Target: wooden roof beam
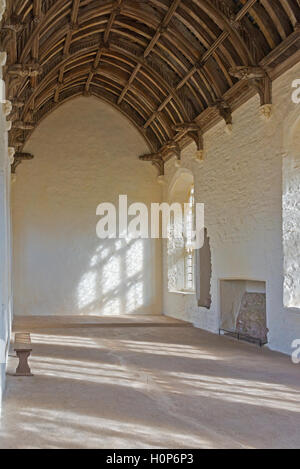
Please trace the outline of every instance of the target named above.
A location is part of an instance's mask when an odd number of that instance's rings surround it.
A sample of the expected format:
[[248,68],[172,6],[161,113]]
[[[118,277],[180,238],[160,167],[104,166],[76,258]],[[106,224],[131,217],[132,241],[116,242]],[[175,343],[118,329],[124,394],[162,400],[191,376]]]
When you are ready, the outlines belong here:
[[[144,60],[149,55],[157,43],[161,36],[166,30],[170,21],[171,21],[172,17],[176,11],[181,1],[182,0],[174,0],[164,18],[160,26],[144,52]],[[142,63],[138,63],[134,69],[129,80],[127,84],[124,88],[118,100],[118,104],[122,104],[121,103],[134,80],[142,67]]]
[[[66,57],[69,53],[71,43],[73,34],[74,31],[78,30],[78,23],[77,25],[79,11],[80,1],[81,0],[73,0],[69,28],[69,30],[66,36],[65,41],[63,53]],[[64,83],[63,82],[63,81],[65,66],[63,65],[60,70],[58,76],[58,84]],[[60,101],[59,100],[60,86],[58,86],[55,91],[54,98],[54,100],[56,103]]]
[[230,70],[231,75],[242,80],[246,80],[249,86],[255,89],[258,93],[260,97],[261,110],[263,117],[269,118],[271,114],[272,96],[272,82],[270,78],[264,69],[260,67],[247,67],[241,66]]
[[295,9],[294,5],[288,0],[280,0],[282,6],[288,16],[293,27],[296,28],[297,23],[300,22],[300,16],[299,11]]
[[96,55],[92,66],[87,79],[84,91],[85,96],[86,95],[88,95],[90,87],[91,84],[94,76],[97,72],[97,69],[99,65],[101,58],[102,55],[104,50],[103,46],[100,45],[99,50],[98,50]]
[[108,42],[111,31],[115,20],[117,16],[117,15],[121,13],[121,9],[123,1],[124,0],[117,0],[115,5],[111,13],[107,23],[106,29],[104,33],[104,42],[105,44]]
[[[187,82],[198,70],[202,68],[205,63],[215,52],[219,47],[228,37],[230,33],[227,31],[223,31],[223,32],[210,47],[203,55],[200,59],[192,68],[180,82],[176,87],[175,91],[179,91]],[[238,13],[233,21],[233,23],[239,22],[248,12],[253,6],[257,0],[248,0],[242,9]],[[157,117],[156,113],[161,111],[168,103],[173,97],[169,95],[165,100],[165,102],[160,106],[160,110],[152,114],[144,125],[144,128],[147,128],[153,121]]]

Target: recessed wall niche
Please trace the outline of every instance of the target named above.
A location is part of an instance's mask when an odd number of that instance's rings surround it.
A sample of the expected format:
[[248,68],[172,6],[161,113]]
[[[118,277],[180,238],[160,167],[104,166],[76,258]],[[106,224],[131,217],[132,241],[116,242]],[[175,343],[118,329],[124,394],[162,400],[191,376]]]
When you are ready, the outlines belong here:
[[261,281],[238,279],[222,279],[220,282],[220,331],[231,334],[237,335],[238,337],[259,342],[260,344],[264,344],[268,342],[268,333],[266,313],[266,283]]

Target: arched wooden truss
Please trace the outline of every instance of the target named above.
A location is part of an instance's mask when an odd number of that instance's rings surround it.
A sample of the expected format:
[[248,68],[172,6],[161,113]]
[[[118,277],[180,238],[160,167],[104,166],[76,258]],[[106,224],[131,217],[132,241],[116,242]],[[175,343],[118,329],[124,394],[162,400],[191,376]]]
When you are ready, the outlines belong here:
[[80,95],[93,95],[111,104],[130,119],[148,142],[151,153],[140,158],[151,162],[158,167],[160,174],[164,172],[164,161],[174,152],[180,160],[180,149],[191,137],[201,151],[203,132],[222,117],[230,125],[232,111],[253,94],[259,91],[262,106],[271,104],[271,81],[299,59],[300,17],[299,0],[25,0],[7,0],[7,9],[2,23],[1,34],[2,48],[8,52],[8,60],[4,71],[7,88],[7,99],[12,101],[10,144],[21,154],[24,145],[34,129],[44,117],[66,101]]

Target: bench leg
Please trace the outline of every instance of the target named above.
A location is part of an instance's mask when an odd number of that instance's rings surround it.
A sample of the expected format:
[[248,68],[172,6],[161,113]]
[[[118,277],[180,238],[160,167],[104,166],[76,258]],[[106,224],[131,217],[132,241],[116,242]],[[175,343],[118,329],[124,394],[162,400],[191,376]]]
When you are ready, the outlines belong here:
[[16,370],[15,376],[33,376],[30,369],[28,362],[28,359],[30,355],[32,350],[15,350],[18,358],[19,358],[19,364]]

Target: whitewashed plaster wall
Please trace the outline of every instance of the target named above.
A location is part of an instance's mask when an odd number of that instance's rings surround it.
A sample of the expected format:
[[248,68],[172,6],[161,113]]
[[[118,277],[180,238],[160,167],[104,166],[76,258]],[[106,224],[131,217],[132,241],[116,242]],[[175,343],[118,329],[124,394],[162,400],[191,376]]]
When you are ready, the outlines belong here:
[[15,311],[16,315],[102,315],[139,313],[156,314],[161,313],[162,288],[161,283],[161,241],[139,240],[128,243],[111,240],[99,240],[96,235],[96,225],[99,218],[96,214],[96,207],[103,202],[118,203],[118,194],[128,194],[128,202],[161,202],[161,188],[157,182],[157,175],[154,167],[138,160],[138,155],[149,152],[146,143],[134,127],[118,112],[95,98],[82,97],[69,102],[47,117],[32,135],[25,149],[34,155],[34,160],[22,163],[17,169],[17,180],[13,188],[14,275]]
[[11,304],[10,263],[10,174],[10,163],[8,157],[6,123],[6,118],[3,109],[3,102],[0,106],[0,196],[0,406],[3,391],[5,387],[5,367],[10,338],[12,309]]
[[[205,162],[199,163],[191,159],[195,151],[194,145],[189,146],[184,152],[182,165],[194,173],[196,202],[205,203],[205,220],[212,251],[212,279],[211,283],[212,303],[210,310],[197,307],[195,295],[186,295],[168,292],[166,248],[164,245],[164,297],[163,310],[165,314],[190,321],[198,327],[217,333],[220,322],[220,280],[229,278],[254,280],[266,282],[268,328],[270,329],[269,338],[269,348],[291,354],[291,341],[300,338],[300,309],[286,308],[283,304],[284,259],[283,252],[282,217],[282,188],[283,158],[288,151],[290,127],[295,124],[300,114],[300,106],[292,103],[292,81],[300,77],[300,63],[273,83],[273,115],[269,121],[263,121],[259,114],[259,98],[255,97],[233,113],[233,131],[230,136],[224,132],[223,122],[205,134]],[[174,161],[170,160],[167,165],[165,178],[166,182],[164,197],[167,201],[169,187],[176,176]],[[287,255],[299,258],[300,246],[300,237],[293,236],[293,248]],[[300,153],[299,138],[296,149]]]
[[[2,77],[2,67],[6,62],[6,53],[0,52],[0,409],[5,385],[5,378],[6,364],[10,340],[12,317],[12,295],[11,272],[11,234],[10,211],[10,189],[11,167],[13,149],[8,150],[8,132],[10,125],[6,118],[11,109],[11,104],[5,100],[5,86]],[[5,0],[0,0],[0,22],[5,9]]]
[[300,111],[296,122],[291,122],[291,126],[286,135],[286,154],[284,154],[283,169],[283,223],[284,271],[285,278],[284,287],[284,305],[290,307],[299,307],[300,303],[300,251],[299,247],[300,243]]

